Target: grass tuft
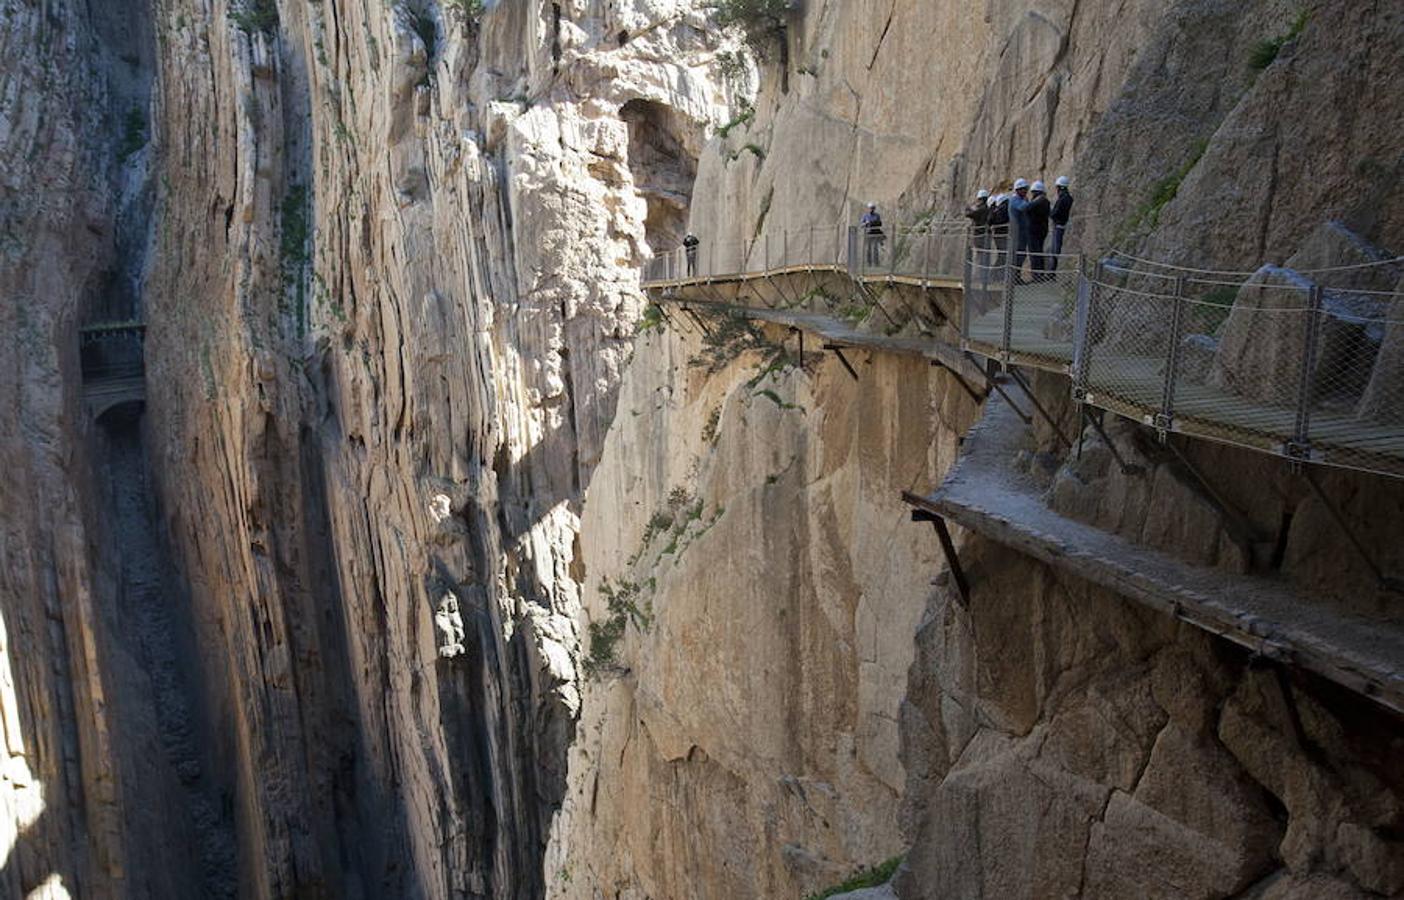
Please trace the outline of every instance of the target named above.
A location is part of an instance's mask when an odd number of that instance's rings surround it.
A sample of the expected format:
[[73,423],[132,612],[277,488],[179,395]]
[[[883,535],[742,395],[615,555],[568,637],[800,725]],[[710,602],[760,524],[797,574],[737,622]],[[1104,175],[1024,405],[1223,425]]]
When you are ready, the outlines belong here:
[[862,889],[880,886],[889,882],[903,860],[904,855],[898,855],[875,866],[861,870],[842,883],[815,894],[808,895],[805,900],[825,900],[833,896]]

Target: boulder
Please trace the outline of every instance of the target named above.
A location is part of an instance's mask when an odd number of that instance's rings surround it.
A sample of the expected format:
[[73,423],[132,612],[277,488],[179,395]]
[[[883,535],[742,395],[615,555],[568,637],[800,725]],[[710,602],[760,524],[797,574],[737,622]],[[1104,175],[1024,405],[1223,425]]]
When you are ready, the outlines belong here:
[[1307,308],[1313,283],[1294,271],[1274,266],[1263,266],[1240,288],[1220,336],[1218,349],[1207,379],[1212,386],[1274,405],[1290,406],[1296,403],[1308,334],[1308,318],[1299,312]]
[[1396,294],[1385,315],[1379,347],[1369,379],[1365,386],[1356,409],[1357,417],[1382,424],[1398,425],[1404,422],[1404,279],[1395,288]]

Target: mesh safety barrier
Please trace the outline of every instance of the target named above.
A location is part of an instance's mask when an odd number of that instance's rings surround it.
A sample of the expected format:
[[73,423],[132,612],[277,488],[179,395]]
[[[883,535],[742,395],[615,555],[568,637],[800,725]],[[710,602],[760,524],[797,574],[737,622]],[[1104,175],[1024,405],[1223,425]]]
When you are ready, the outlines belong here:
[[[961,220],[886,226],[880,236],[846,224],[779,231],[748,242],[707,242],[658,254],[644,266],[645,287],[665,287],[807,270],[843,272],[860,282],[893,281],[923,285],[961,283],[960,325],[964,348],[1007,363],[1070,373],[1075,399],[1154,426],[1299,460],[1404,477],[1404,295],[1378,286],[1400,284],[1404,259],[1305,271],[1266,266],[1250,273],[1192,269],[1116,254],[1091,266],[1075,255],[1015,253],[1005,229],[972,229]],[[845,316],[841,298],[825,298],[830,312]]]

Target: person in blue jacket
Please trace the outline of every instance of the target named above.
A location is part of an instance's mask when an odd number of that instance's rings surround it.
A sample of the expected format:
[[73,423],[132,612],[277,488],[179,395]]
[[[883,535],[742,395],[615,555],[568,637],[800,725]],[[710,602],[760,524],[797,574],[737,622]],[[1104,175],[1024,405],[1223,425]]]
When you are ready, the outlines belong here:
[[1014,269],[1016,281],[1022,281],[1022,270],[1029,247],[1030,234],[1028,184],[1025,178],[1018,178],[1014,183],[1014,195],[1009,201],[1009,211],[1011,235],[1013,242],[1013,251],[1011,263]]

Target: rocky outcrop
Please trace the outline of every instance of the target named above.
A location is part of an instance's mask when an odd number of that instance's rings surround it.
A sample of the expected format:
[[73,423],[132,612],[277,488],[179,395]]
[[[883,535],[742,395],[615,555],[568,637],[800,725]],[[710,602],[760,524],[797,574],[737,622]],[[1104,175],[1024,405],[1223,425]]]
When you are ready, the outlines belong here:
[[[5,436],[2,712],[9,755],[0,792],[6,894],[333,896],[786,896],[816,889],[913,845],[902,892],[1125,893],[1149,871],[1163,894],[1301,896],[1399,891],[1394,724],[1308,681],[1284,683],[1208,639],[972,538],[964,545],[978,590],[969,611],[930,591],[937,546],[897,499],[942,477],[977,409],[963,387],[924,359],[850,353],[857,377],[809,343],[806,368],[787,365],[794,335],[676,317],[640,340],[639,265],[690,227],[709,244],[752,254],[783,227],[843,228],[863,200],[942,217],[977,186],[1036,172],[1074,174],[1083,247],[1147,235],[1147,249],[1215,263],[1289,252],[1327,214],[1381,246],[1397,246],[1401,225],[1370,188],[1392,164],[1394,9],[1324,2],[1260,75],[1241,59],[1259,38],[1291,27],[1281,3],[994,3],[979,20],[952,2],[810,3],[787,20],[788,54],[758,55],[714,29],[700,3],[653,0],[502,3],[186,0],[160,4],[6,3],[0,29],[7,60],[0,100],[0,284],[9,330],[0,400],[18,415]],[[1079,463],[1054,460],[1044,439],[1028,459],[1048,469],[1055,504],[1201,563],[1248,568],[1262,557],[1341,607],[1393,613],[1320,502],[1297,487],[1231,477],[1222,489],[1272,541],[1230,539],[1213,509],[1162,466],[1149,484],[1112,473],[1104,446]],[[146,318],[147,403],[85,420],[74,329],[95,317],[134,312]],[[1339,475],[1327,481],[1350,521],[1397,521],[1397,495]],[[1398,352],[1386,329],[1358,409],[1376,416]],[[1391,564],[1397,551],[1388,528],[1365,534],[1366,549]],[[1196,457],[1242,474],[1243,458],[1211,448]],[[1243,166],[1276,179],[1247,202]]]
[[1290,896],[1316,881],[1348,896],[1393,890],[1394,864],[1402,848],[1393,837],[1402,790],[1389,761],[1404,733],[1363,699],[1251,660],[1215,639],[975,538],[961,551],[976,587],[968,610],[943,592],[934,596],[923,624],[902,719],[909,780],[904,809],[915,842],[898,886],[903,897],[1040,896],[1046,895],[1212,897],[1260,890]]
[[[912,525],[899,492],[934,478],[949,465],[976,406],[952,378],[923,360],[850,351],[856,381],[834,357],[809,352],[800,370],[795,340],[782,329],[751,333],[750,349],[718,347],[727,319],[707,318],[711,337],[685,318],[640,338],[602,464],[587,494],[581,530],[586,608],[592,625],[581,725],[570,758],[570,785],[549,866],[551,896],[588,897],[603,889],[625,896],[800,896],[842,880],[851,870],[901,852],[895,812],[903,781],[896,724],[918,607],[911,603],[938,568],[938,545],[929,530]],[[706,375],[720,349],[720,367]]]

